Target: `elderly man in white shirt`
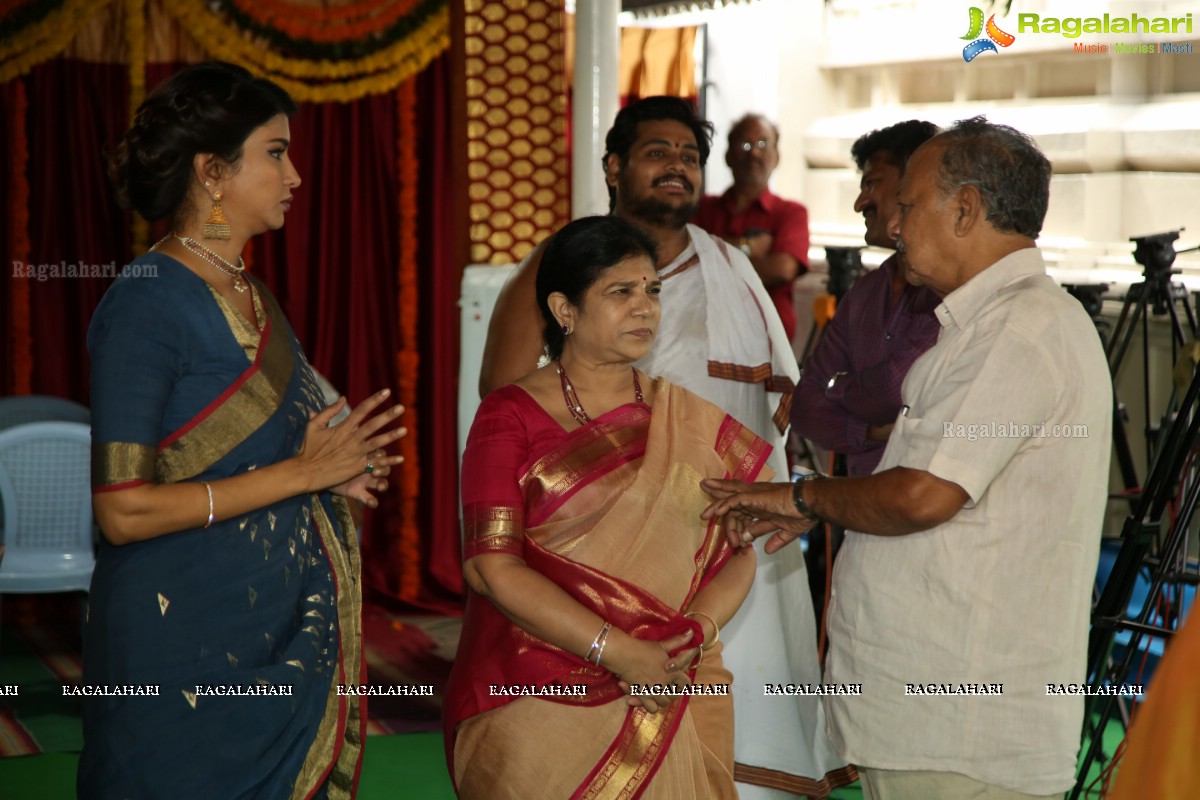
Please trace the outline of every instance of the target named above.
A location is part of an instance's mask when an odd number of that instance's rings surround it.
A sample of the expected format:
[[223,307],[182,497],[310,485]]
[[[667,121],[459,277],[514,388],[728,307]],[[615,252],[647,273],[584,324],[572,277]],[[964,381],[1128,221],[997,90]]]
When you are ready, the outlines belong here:
[[726,515],[731,537],[744,542],[773,532],[766,551],[774,552],[823,519],[849,530],[834,572],[826,682],[861,685],[861,695],[827,697],[829,728],[841,756],[858,765],[867,800],[1060,797],[1073,783],[1083,715],[1081,695],[1054,696],[1048,687],[1083,683],[1090,602],[1106,498],[1111,437],[1111,384],[1099,338],[1083,308],[1048,277],[1036,243],[1048,202],[1051,166],[1028,136],[979,118],[964,121],[922,146],[908,163],[892,224],[913,279],[944,298],[935,313],[942,327],[937,344],[915,363],[902,386],[903,406],[877,471],[869,477],[804,481],[790,486],[704,482],[717,499],[704,515]]

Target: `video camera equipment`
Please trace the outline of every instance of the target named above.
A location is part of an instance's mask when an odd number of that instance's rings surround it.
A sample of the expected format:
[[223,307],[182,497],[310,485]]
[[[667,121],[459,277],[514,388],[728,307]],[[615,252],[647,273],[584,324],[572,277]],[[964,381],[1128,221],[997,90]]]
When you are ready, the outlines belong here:
[[[1185,617],[1182,599],[1188,587],[1200,585],[1200,572],[1187,560],[1193,520],[1200,498],[1200,472],[1194,460],[1200,446],[1200,369],[1194,369],[1185,395],[1176,409],[1174,384],[1161,426],[1151,425],[1148,314],[1171,316],[1173,364],[1182,346],[1197,336],[1196,316],[1186,287],[1170,279],[1181,271],[1172,268],[1177,252],[1173,246],[1181,231],[1134,237],[1134,258],[1143,268],[1143,282],[1131,286],[1125,297],[1119,320],[1106,349],[1114,380],[1140,318],[1142,323],[1143,389],[1147,412],[1146,436],[1150,472],[1144,485],[1139,486],[1122,424],[1123,409],[1118,401],[1114,415],[1114,441],[1131,508],[1122,528],[1121,548],[1093,610],[1087,662],[1090,685],[1127,683],[1134,662],[1148,645],[1147,637],[1169,639]],[[1070,799],[1081,798],[1090,767],[1103,756],[1103,735],[1108,722],[1122,700],[1116,696],[1088,697],[1083,758]],[[1139,608],[1130,607],[1139,576],[1148,577],[1150,586]],[[1117,636],[1129,633],[1119,657],[1114,655]],[[1181,307],[1189,325],[1185,332],[1177,306]]]

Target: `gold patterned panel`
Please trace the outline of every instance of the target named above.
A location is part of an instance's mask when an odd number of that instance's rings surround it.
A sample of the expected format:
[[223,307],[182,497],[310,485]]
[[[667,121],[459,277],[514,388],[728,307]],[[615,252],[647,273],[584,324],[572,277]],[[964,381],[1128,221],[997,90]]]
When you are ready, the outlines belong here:
[[465,0],[464,40],[467,107],[469,232],[471,243],[470,258],[473,263],[518,263],[535,245],[570,219],[570,194],[566,132],[566,104],[563,48],[565,16],[562,0]]

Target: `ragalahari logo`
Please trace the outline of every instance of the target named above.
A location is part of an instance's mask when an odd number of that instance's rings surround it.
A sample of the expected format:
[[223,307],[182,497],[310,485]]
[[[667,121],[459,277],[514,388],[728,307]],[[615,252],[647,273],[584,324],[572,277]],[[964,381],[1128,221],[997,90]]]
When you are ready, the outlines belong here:
[[[965,40],[973,40],[963,48],[963,61],[970,62],[984,52],[991,52],[998,53],[996,45],[1003,47],[1009,47],[1015,41],[1015,37],[999,28],[996,24],[993,15],[988,18],[985,28],[984,21],[984,12],[979,8],[972,6],[969,10],[969,32],[961,38]],[[980,34],[986,30],[986,38],[980,38]]]

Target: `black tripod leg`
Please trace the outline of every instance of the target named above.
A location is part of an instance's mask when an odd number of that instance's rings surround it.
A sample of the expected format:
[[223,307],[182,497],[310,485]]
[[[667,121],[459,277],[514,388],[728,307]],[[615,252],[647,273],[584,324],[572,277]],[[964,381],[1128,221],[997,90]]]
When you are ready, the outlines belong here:
[[1125,428],[1127,421],[1125,409],[1117,397],[1114,386],[1113,398],[1114,402],[1113,417],[1113,439],[1118,465],[1122,478],[1123,485],[1129,496],[1132,511],[1136,501],[1136,491],[1140,485]]

